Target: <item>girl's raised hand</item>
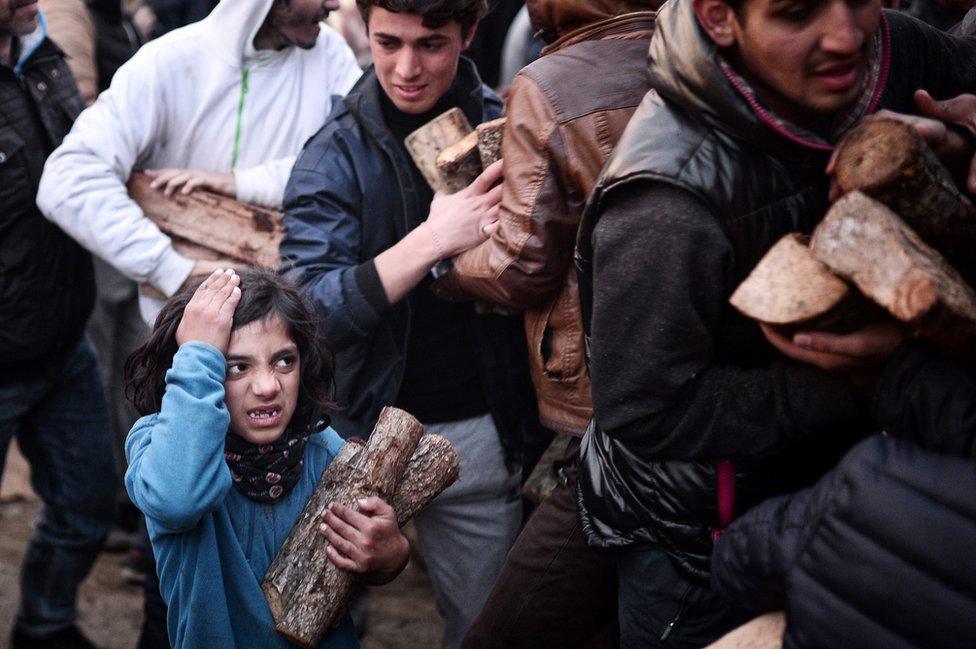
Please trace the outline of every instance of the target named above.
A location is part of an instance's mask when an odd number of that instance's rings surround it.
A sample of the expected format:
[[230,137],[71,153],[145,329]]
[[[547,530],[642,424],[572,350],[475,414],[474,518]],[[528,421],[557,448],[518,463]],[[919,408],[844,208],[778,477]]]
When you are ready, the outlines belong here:
[[190,341],[197,341],[210,344],[226,354],[232,327],[234,313],[241,296],[239,276],[231,269],[224,270],[218,269],[205,279],[192,296],[185,309],[184,314],[176,332],[176,341],[180,345]]

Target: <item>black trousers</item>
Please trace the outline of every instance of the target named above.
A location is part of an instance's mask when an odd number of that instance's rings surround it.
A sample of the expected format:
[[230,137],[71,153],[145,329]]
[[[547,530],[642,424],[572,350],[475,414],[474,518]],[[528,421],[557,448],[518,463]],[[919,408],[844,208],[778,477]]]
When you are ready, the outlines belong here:
[[733,607],[708,587],[691,582],[675,569],[671,561],[663,551],[654,546],[638,545],[617,551],[617,569],[619,581],[619,612],[621,643],[621,649],[642,649],[657,647],[698,649],[716,640],[727,632],[749,620],[752,616]]
[[510,552],[503,569],[482,611],[463,642],[462,649],[568,649],[584,647],[591,649],[616,647],[617,576],[614,552],[588,546],[580,528],[576,505],[576,475],[573,466],[579,445],[577,441],[568,447],[566,455],[555,467],[565,479],[535,510]]

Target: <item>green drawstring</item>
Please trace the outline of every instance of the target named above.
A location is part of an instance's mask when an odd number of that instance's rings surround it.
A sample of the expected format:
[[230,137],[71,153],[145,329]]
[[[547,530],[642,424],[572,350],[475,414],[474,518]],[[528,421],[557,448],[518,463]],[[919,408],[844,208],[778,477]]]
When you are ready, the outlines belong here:
[[234,141],[232,152],[231,171],[235,170],[239,153],[240,141],[242,126],[242,119],[246,96],[248,92],[249,69],[243,67],[242,74],[242,79],[240,97],[235,130]]

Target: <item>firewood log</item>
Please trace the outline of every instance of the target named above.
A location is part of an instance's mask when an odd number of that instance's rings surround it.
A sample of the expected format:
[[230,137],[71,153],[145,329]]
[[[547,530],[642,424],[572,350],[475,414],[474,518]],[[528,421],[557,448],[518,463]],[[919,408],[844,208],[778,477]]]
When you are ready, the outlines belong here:
[[449,441],[439,435],[423,435],[410,459],[390,504],[396,512],[398,524],[402,527],[424,508],[438,495],[459,478],[459,456]]
[[384,408],[368,443],[360,447],[347,443],[324,474],[307,506],[267,572],[262,587],[278,632],[303,647],[313,647],[329,628],[337,624],[361,577],[337,568],[329,561],[325,552],[328,542],[318,529],[325,510],[333,502],[337,501],[355,509],[360,498],[375,494],[391,503],[398,515],[398,524],[404,523],[458,477],[457,455],[448,441],[438,436],[420,437],[423,427],[410,415],[394,408]]
[[[167,198],[161,191],[149,187],[152,179],[144,173],[132,173],[128,186],[130,195],[143,211],[163,232],[246,264],[275,269],[279,264],[279,245],[283,235],[282,214],[277,211],[239,202],[229,197],[201,190],[187,194],[177,193]],[[192,256],[195,250],[185,248],[194,259],[207,257]]]
[[269,568],[262,586],[267,601],[273,617],[277,621],[284,615],[286,606],[302,585],[296,575],[299,567],[321,571],[325,564],[324,548],[328,545],[318,528],[322,515],[330,504],[339,498],[354,470],[364,442],[351,440],[346,443],[321,476],[314,492],[288,537]]
[[859,192],[851,192],[835,203],[813,234],[810,246],[813,256],[825,264],[835,273],[856,285],[862,293],[923,335],[950,352],[973,354],[976,350],[976,293],[937,251],[925,244],[920,237],[887,207]]
[[740,285],[730,299],[730,303],[747,317],[769,324],[783,327],[786,331],[799,329],[848,332],[883,316],[883,312],[812,256],[804,236],[794,233],[785,236],[771,248],[751,273]]
[[709,645],[704,649],[781,649],[786,626],[785,614],[781,611],[775,611],[760,616],[731,631],[718,640]]
[[558,485],[559,478],[554,467],[555,463],[566,456],[570,445],[575,438],[569,434],[558,433],[537,462],[535,467],[522,488],[522,494],[530,501],[537,505],[544,501]]
[[[884,204],[901,217],[929,245],[933,247],[955,264],[971,261],[976,255],[976,210],[970,200],[959,191],[950,173],[935,156],[915,129],[899,121],[880,119],[869,121],[852,130],[839,145],[836,162],[836,180],[842,192],[859,191]],[[971,282],[973,277],[967,268],[966,274]]]
[[418,168],[433,190],[450,192],[448,184],[437,169],[436,162],[438,155],[445,149],[467,136],[473,129],[462,111],[458,108],[453,108],[406,136],[405,145]]
[[503,117],[483,123],[476,127],[478,142],[479,153],[483,168],[486,168],[502,157],[502,147],[503,135],[507,119]]
[[473,131],[459,141],[444,149],[437,157],[435,163],[448,192],[454,193],[467,187],[482,171],[482,164],[478,144],[478,133]]

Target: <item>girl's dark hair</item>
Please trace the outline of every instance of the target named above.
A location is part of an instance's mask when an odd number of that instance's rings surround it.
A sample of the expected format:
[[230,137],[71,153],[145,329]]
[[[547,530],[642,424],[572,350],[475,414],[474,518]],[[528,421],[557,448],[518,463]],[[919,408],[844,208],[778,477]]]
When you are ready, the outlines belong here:
[[[314,426],[328,410],[336,408],[334,400],[334,356],[319,333],[311,309],[294,285],[272,272],[261,269],[250,268],[239,271],[241,296],[233,318],[233,329],[274,316],[279,316],[297,347],[300,361],[300,391],[293,423],[303,428]],[[160,312],[148,341],[130,355],[125,366],[125,394],[142,416],[160,411],[165,387],[165,376],[177,351],[176,332],[188,302],[203,278],[170,299]]]
[[368,27],[369,21],[369,13],[372,7],[378,7],[394,13],[406,13],[417,14],[422,17],[422,24],[426,27],[435,29],[443,26],[452,20],[458,21],[465,33],[488,13],[488,0],[357,0],[357,5],[364,22]]

